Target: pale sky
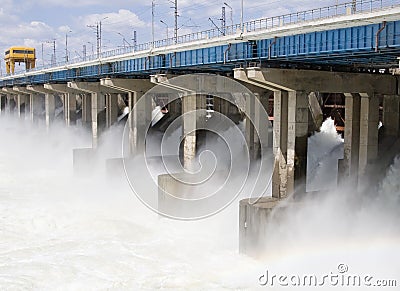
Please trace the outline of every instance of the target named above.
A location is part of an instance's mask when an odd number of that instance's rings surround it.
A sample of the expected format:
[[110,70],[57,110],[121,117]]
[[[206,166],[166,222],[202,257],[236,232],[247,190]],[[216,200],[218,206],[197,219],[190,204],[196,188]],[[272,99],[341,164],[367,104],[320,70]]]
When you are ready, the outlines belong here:
[[[65,60],[65,36],[68,31],[68,48],[70,59],[82,54],[83,45],[87,45],[87,53],[91,54],[93,44],[94,52],[96,48],[96,37],[95,30],[88,27],[103,19],[102,24],[103,51],[123,46],[132,41],[133,30],[137,30],[138,43],[146,42],[151,40],[151,0],[51,0],[0,0],[0,49],[4,52],[8,47],[21,45],[35,47],[37,51],[38,65],[42,64],[41,46],[43,42],[44,46],[43,60],[45,64],[50,63],[52,51],[52,45],[47,42],[56,39],[56,51],[57,61]],[[214,27],[207,18],[212,18],[216,24],[220,26],[221,10],[225,2],[233,8],[233,23],[240,23],[240,0],[178,0],[179,16],[179,35],[197,31],[206,30]],[[244,21],[269,16],[273,16],[336,4],[337,0],[288,0],[284,1],[270,0],[244,0]],[[160,20],[164,21],[169,27],[169,37],[173,36],[174,17],[173,4],[170,0],[155,0],[155,40],[166,38],[166,27]],[[230,24],[230,9],[226,8],[227,24]],[[349,2],[341,0],[338,2]],[[2,63],[2,71],[4,67]]]

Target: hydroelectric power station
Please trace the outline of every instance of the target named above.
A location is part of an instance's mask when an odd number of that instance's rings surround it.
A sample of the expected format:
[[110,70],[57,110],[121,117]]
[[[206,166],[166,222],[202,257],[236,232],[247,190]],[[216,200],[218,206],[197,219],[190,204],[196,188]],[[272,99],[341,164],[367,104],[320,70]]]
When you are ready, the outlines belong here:
[[[359,191],[378,182],[400,150],[400,99],[398,58],[400,54],[400,1],[358,0],[342,4],[246,22],[240,25],[227,25],[223,27],[103,52],[42,67],[35,65],[35,49],[13,47],[6,53],[7,75],[0,78],[1,115],[13,115],[51,128],[54,122],[61,121],[67,126],[83,126],[91,132],[92,148],[74,150],[73,162],[77,173],[89,171],[96,156],[100,137],[117,123],[126,123],[123,155],[118,159],[104,161],[111,172],[116,172],[127,177],[146,205],[165,216],[185,220],[204,218],[221,210],[235,198],[230,196],[213,198],[194,195],[197,186],[208,180],[210,172],[216,174],[215,186],[221,178],[228,181],[227,185],[235,189],[241,189],[242,180],[236,177],[258,163],[258,179],[248,198],[240,201],[240,251],[253,256],[266,237],[260,231],[270,218],[271,213],[278,207],[283,209],[279,202],[297,203],[307,199],[307,168],[308,138],[318,130],[325,119],[331,117],[344,140],[344,156],[332,165],[338,172],[337,183],[345,183]],[[162,160],[168,171],[157,176],[159,190],[155,198],[144,195],[147,179],[135,179],[132,175],[148,147],[147,135],[150,131],[172,136],[179,130],[178,135],[168,143],[161,143],[159,151],[153,156],[154,160]],[[227,145],[223,152],[231,152],[231,158],[223,159],[233,167],[229,170],[205,163],[202,169],[198,164],[200,150],[213,143],[213,134],[220,135],[219,143]],[[26,62],[26,71],[14,73],[14,62]],[[243,136],[246,145],[233,150],[235,142],[235,137]],[[220,133],[236,128],[239,124],[243,127],[226,135]]]

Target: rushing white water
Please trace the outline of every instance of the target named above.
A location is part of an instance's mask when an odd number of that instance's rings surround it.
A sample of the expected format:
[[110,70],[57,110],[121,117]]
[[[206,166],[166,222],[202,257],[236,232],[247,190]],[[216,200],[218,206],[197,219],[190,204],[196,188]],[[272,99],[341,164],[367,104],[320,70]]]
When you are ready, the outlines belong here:
[[[180,290],[251,290],[259,288],[258,279],[267,267],[275,272],[330,271],[339,263],[347,263],[361,272],[376,272],[377,268],[387,271],[376,274],[390,278],[398,276],[400,271],[398,217],[395,210],[385,212],[385,200],[367,200],[362,203],[349,202],[344,194],[328,193],[324,199],[318,199],[309,205],[293,211],[292,215],[283,219],[280,224],[273,227],[262,259],[256,260],[237,254],[238,230],[238,204],[234,204],[223,212],[207,220],[194,222],[181,222],[161,218],[143,206],[131,192],[124,178],[105,179],[103,171],[97,170],[89,177],[75,177],[72,170],[72,148],[89,147],[90,139],[86,134],[76,129],[68,129],[56,125],[48,135],[44,129],[11,119],[1,118],[0,126],[0,290],[152,290],[157,289]],[[383,192],[390,196],[390,191],[398,191],[400,168],[397,163],[388,177],[391,186]]]
[[320,131],[311,136],[308,141],[308,152],[307,175],[307,191],[315,191],[320,190],[335,189],[337,185],[338,171],[338,160],[343,158],[343,140],[336,130],[334,122],[330,117],[322,124]]
[[74,176],[72,170],[72,148],[89,146],[89,138],[79,131],[56,126],[48,135],[44,130],[11,120],[1,119],[0,140],[0,289],[81,290],[151,290],[162,288],[173,290],[202,289],[234,289],[257,285],[257,263],[251,259],[237,253],[237,205],[209,220],[197,222],[179,222],[161,218],[140,204],[123,179],[104,179],[104,174],[101,170],[86,178]]
[[[265,240],[266,244],[262,256],[271,274],[286,275],[317,275],[320,283],[325,275],[340,275],[339,268],[344,264],[348,269],[343,275],[360,276],[362,288],[339,283],[334,286],[335,278],[329,283],[325,284],[318,290],[377,290],[378,280],[396,280],[396,287],[387,287],[387,290],[398,290],[400,282],[400,215],[398,210],[400,206],[400,158],[396,159],[381,184],[378,191],[371,189],[367,192],[359,192],[351,186],[337,185],[337,162],[343,155],[343,141],[336,131],[332,120],[328,119],[324,123],[320,132],[312,136],[309,140],[308,171],[309,176],[308,185],[309,190],[322,189],[329,189],[321,193],[315,194],[300,204],[292,203],[285,203],[287,210],[285,215],[278,215],[267,227]],[[367,276],[372,277],[370,287],[364,286],[362,281]],[[295,290],[310,290],[310,287],[302,287],[290,285]],[[280,286],[275,280],[275,286]]]

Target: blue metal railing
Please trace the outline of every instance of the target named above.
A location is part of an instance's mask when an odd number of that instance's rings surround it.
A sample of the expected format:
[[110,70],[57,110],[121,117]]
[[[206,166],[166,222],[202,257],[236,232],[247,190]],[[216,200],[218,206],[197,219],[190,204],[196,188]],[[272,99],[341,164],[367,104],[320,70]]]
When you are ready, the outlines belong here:
[[[352,14],[357,14],[392,8],[400,5],[400,0],[359,0],[355,1],[293,13],[250,21],[243,23],[243,27],[239,24],[228,26],[221,30],[216,28],[179,36],[177,39],[173,38],[164,39],[145,43],[134,46],[125,47],[101,52],[100,55],[95,54],[84,57],[86,58],[78,57],[71,59],[67,62],[60,62],[49,65],[39,66],[29,71],[38,71],[57,67],[61,67],[82,62],[88,62],[101,59],[128,54],[132,54],[136,52],[143,52],[151,50],[153,48],[161,48],[179,44],[185,44],[198,41],[220,38],[226,36],[239,34],[242,32],[253,32],[271,29],[278,27],[306,22],[319,20]],[[23,71],[15,74],[23,73]]]

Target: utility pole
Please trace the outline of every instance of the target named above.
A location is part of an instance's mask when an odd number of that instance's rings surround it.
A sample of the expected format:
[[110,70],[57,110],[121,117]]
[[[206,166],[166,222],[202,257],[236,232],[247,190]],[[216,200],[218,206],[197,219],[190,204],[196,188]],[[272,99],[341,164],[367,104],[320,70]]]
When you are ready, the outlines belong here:
[[225,6],[222,6],[221,24],[221,30],[223,35],[225,36],[226,34],[226,10]]
[[41,53],[42,63],[42,67],[44,67],[44,44],[42,41],[41,48]]
[[230,20],[232,28],[233,28],[233,9],[230,5],[225,2],[224,1],[224,5],[228,7],[230,10]]
[[[96,22],[96,25],[88,25],[89,28],[92,28],[96,30],[96,34],[97,50],[97,58],[101,57],[100,56],[100,52],[101,38],[100,33],[101,35],[100,26],[101,22]],[[93,44],[92,46],[92,52],[93,50]]]
[[53,41],[48,41],[45,43],[49,43],[53,45],[53,53],[51,62],[54,67],[56,64],[56,39],[53,39]]
[[153,2],[155,1],[153,0],[151,2],[151,40],[152,38],[151,46],[154,47],[154,7],[157,5]]
[[83,60],[86,61],[87,51],[85,43],[83,46]]
[[154,28],[155,28],[154,20],[155,16],[154,12],[155,8],[155,5],[154,0],[152,0],[152,48],[154,48],[155,36]]
[[101,20],[97,22],[96,21],[96,25],[88,25],[88,27],[96,30],[97,48],[97,58],[100,58],[101,53],[102,41],[102,20],[104,20],[108,18],[109,17],[106,17]]
[[244,15],[244,0],[241,0],[241,31],[243,34],[244,30],[244,25],[243,21]]
[[178,41],[178,15],[179,17],[178,12],[178,0],[175,0],[174,11],[175,9],[174,13],[175,19],[175,29],[174,31],[175,43],[179,42]]
[[68,50],[68,33],[73,31],[68,31],[70,32],[66,32],[65,41],[65,59],[67,63],[69,61]]
[[99,26],[98,38],[99,40],[98,39],[99,44],[98,49],[98,58],[100,57],[102,46],[102,21],[99,21],[98,27]]
[[53,49],[54,61],[55,66],[57,62],[56,59],[56,41],[54,38],[53,43]]
[[134,50],[136,50],[137,42],[137,32],[135,29],[133,32],[133,40],[132,38]]
[[66,33],[65,38],[65,59],[67,63],[68,61],[68,33]]

